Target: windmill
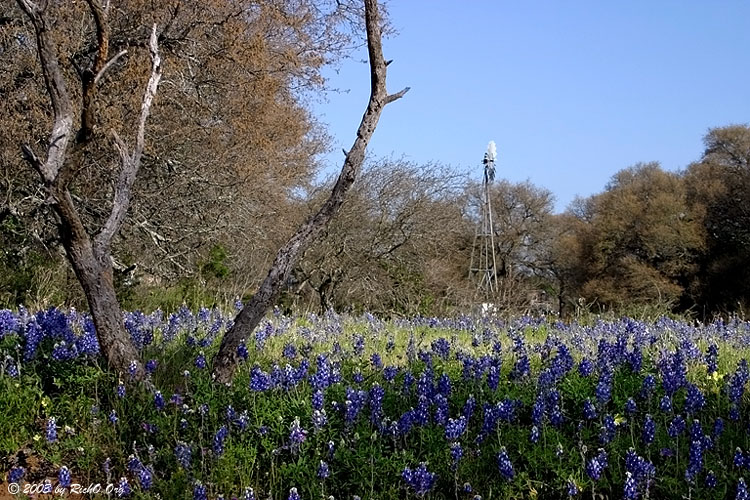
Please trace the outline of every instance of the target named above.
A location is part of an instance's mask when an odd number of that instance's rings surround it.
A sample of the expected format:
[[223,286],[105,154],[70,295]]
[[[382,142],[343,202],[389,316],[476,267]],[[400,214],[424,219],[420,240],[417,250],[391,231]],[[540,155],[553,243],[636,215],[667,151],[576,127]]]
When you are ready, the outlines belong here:
[[497,291],[498,282],[497,273],[493,222],[490,192],[491,185],[494,181],[495,173],[496,147],[494,141],[490,141],[482,162],[484,167],[483,181],[481,195],[479,219],[475,234],[469,271],[469,278],[477,282],[477,294],[481,294],[484,298],[486,303],[491,303],[493,298]]

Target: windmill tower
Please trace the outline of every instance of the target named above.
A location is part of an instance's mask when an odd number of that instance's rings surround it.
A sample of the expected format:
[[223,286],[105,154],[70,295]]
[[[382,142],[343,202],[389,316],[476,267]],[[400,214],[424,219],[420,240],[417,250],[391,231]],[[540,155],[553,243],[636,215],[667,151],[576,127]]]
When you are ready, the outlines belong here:
[[484,171],[480,205],[479,223],[476,228],[469,271],[469,278],[475,281],[477,285],[477,295],[483,298],[488,303],[492,303],[497,290],[498,285],[493,222],[490,194],[490,188],[495,176],[496,147],[494,141],[490,141],[483,160]]

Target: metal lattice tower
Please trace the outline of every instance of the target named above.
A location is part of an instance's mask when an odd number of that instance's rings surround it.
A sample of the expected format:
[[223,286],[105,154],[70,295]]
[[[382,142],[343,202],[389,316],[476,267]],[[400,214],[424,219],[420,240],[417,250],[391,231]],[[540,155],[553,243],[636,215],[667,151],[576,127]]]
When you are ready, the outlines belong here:
[[491,302],[497,291],[498,284],[492,212],[490,193],[490,188],[495,176],[496,147],[494,141],[490,141],[483,160],[484,171],[480,207],[480,219],[476,228],[469,271],[469,278],[477,282],[477,294],[483,296],[486,302]]

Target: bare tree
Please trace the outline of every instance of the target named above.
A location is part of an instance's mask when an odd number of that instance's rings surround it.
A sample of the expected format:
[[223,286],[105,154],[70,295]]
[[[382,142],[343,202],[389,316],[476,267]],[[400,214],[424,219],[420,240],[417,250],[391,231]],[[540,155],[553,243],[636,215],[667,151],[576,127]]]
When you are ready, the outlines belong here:
[[386,87],[386,70],[387,64],[382,53],[381,23],[377,0],[365,0],[365,20],[371,80],[371,92],[369,102],[358,129],[356,138],[352,147],[347,153],[342,169],[329,197],[317,213],[307,220],[278,252],[266,277],[247,305],[242,309],[236,318],[233,327],[224,335],[219,352],[214,360],[214,374],[217,380],[227,383],[231,381],[238,359],[237,348],[244,339],[248,338],[279,294],[299,257],[315,238],[325,229],[344,201],[344,197],[354,181],[364,159],[367,145],[374,132],[383,109],[387,104],[400,98],[408,91],[408,87],[395,94],[388,94]]
[[[68,187],[94,139],[102,139],[96,128],[97,109],[94,104],[100,79],[111,65],[125,53],[121,52],[109,59],[108,1],[105,5],[96,0],[85,0],[96,25],[96,52],[89,66],[85,68],[77,68],[81,87],[79,127],[75,132],[74,103],[68,90],[53,35],[48,1],[16,0],[31,22],[36,35],[37,51],[52,109],[53,121],[46,148],[46,158],[40,158],[27,143],[22,147],[24,158],[40,175],[50,203],[58,217],[58,231],[68,259],[84,291],[94,321],[101,350],[110,367],[123,373],[132,361],[137,361],[138,354],[125,329],[121,310],[115,293],[111,252],[111,241],[121,226],[130,203],[131,193],[144,151],[146,122],[161,78],[161,62],[158,50],[156,24],[152,30],[149,45],[152,64],[150,76],[142,101],[134,146],[130,149],[113,129],[112,135],[120,160],[119,177],[115,185],[111,210],[102,227],[92,236],[85,227]],[[142,372],[137,364],[137,374]]]

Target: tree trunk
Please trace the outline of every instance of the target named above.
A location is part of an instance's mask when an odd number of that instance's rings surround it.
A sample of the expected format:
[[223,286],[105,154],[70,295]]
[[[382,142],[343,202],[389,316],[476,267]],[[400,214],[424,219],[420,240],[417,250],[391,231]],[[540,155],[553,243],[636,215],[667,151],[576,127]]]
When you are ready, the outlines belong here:
[[259,289],[235,319],[234,325],[223,337],[220,349],[214,360],[213,371],[217,381],[230,383],[238,360],[237,348],[245,339],[249,338],[270,307],[278,297],[284,284],[297,260],[302,253],[326,227],[344,201],[344,197],[354,181],[364,159],[367,145],[375,130],[381,113],[385,105],[402,97],[408,89],[389,95],[386,89],[386,62],[383,58],[380,21],[377,0],[365,0],[365,16],[371,80],[371,92],[369,102],[357,132],[356,140],[346,157],[337,181],[329,197],[316,214],[306,221],[282,248],[278,252],[270,269]]
[[123,376],[132,361],[136,361],[136,370],[135,377],[140,378],[142,375],[138,352],[124,326],[123,314],[116,296],[113,278],[113,272],[109,250],[103,247],[95,248],[92,244],[90,237],[75,230],[61,216],[60,232],[67,257],[84,292],[95,327],[101,352],[111,368]]

